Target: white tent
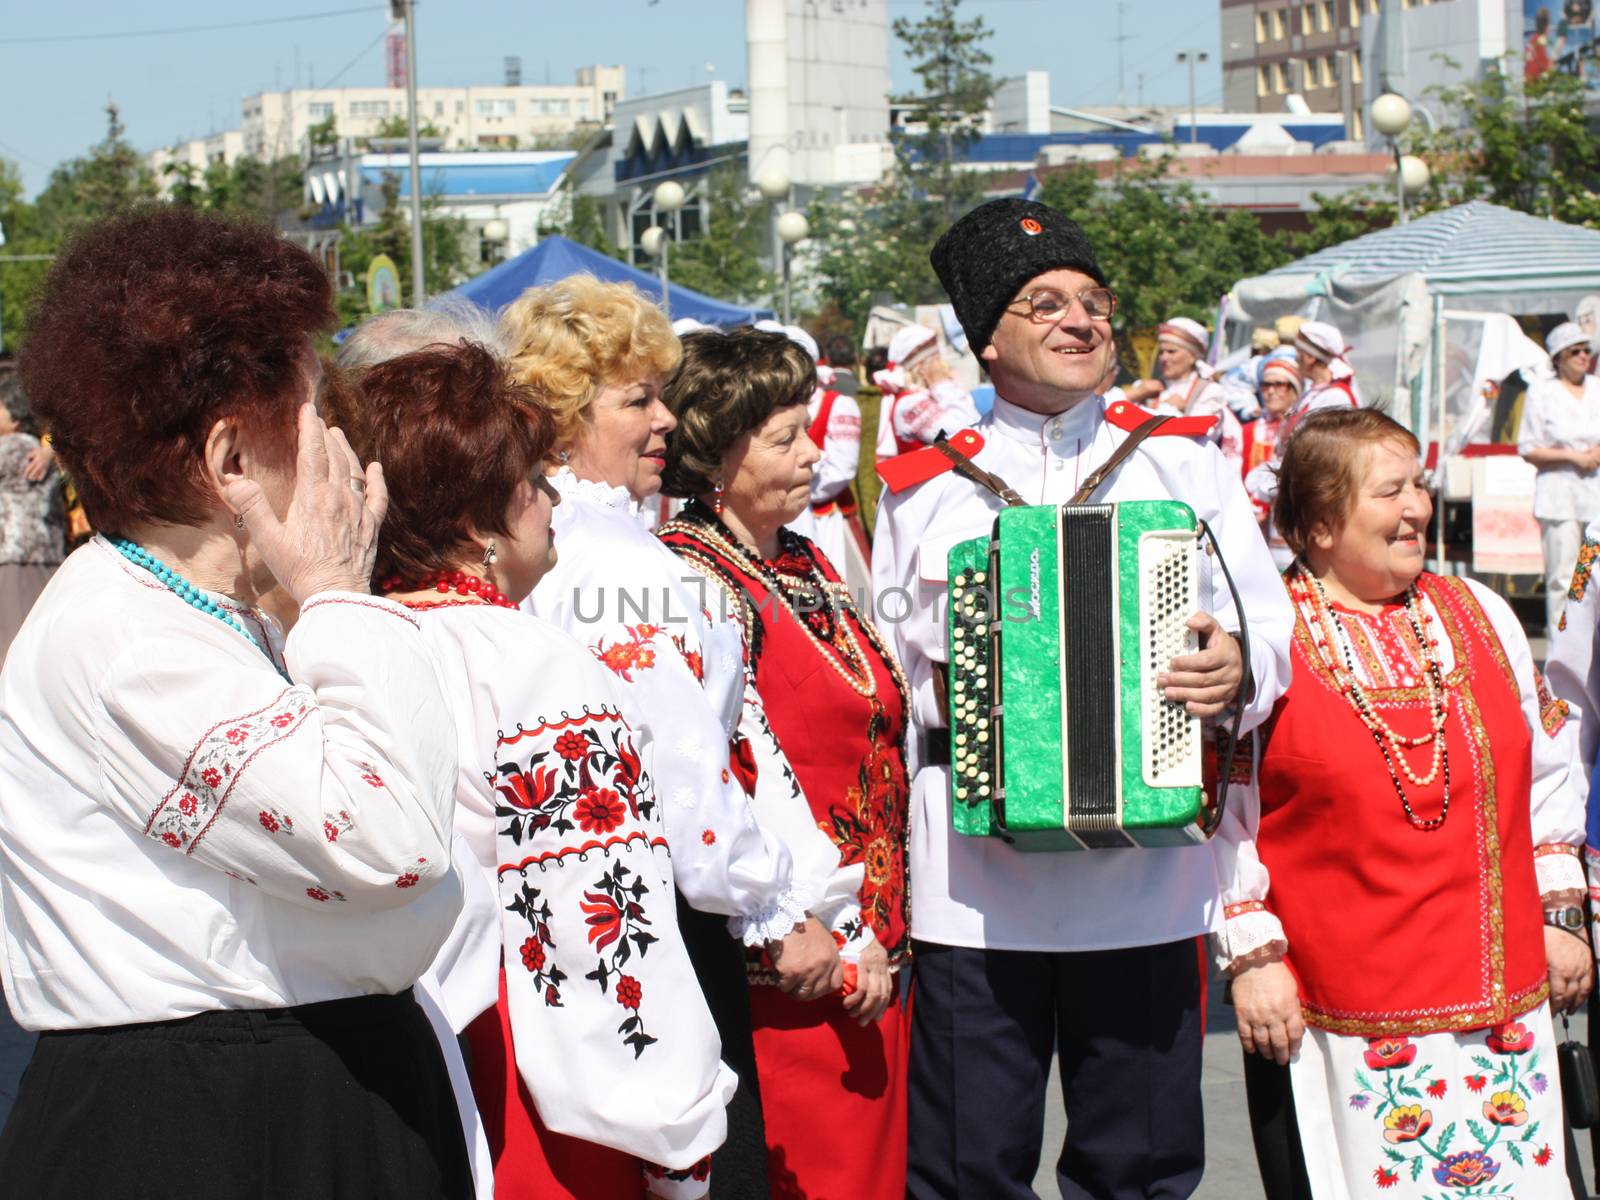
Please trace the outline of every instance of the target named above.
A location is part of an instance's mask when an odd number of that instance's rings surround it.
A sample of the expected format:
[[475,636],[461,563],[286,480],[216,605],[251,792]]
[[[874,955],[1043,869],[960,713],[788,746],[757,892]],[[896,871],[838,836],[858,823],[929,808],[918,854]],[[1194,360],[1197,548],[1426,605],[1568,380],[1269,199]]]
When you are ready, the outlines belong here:
[[[1447,456],[1485,432],[1484,410],[1499,382],[1518,369],[1549,369],[1541,348],[1527,339],[1510,315],[1575,314],[1583,297],[1600,292],[1600,232],[1538,218],[1477,200],[1344,242],[1236,285],[1223,304],[1225,347],[1247,346],[1252,330],[1288,314],[1334,322],[1351,348],[1349,359],[1368,403],[1383,403],[1427,445],[1439,445]],[[1495,476],[1510,476],[1509,462]]]

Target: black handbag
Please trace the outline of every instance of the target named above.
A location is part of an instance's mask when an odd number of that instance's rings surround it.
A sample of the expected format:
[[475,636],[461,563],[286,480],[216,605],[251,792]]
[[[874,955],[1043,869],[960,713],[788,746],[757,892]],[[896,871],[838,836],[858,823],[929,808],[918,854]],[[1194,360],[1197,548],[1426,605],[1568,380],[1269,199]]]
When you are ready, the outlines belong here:
[[1564,1105],[1569,1122],[1573,1128],[1588,1129],[1600,1123],[1600,1088],[1597,1083],[1594,1065],[1588,1046],[1571,1039],[1568,1018],[1564,1013],[1562,1019],[1564,1040],[1557,1047],[1557,1054]]

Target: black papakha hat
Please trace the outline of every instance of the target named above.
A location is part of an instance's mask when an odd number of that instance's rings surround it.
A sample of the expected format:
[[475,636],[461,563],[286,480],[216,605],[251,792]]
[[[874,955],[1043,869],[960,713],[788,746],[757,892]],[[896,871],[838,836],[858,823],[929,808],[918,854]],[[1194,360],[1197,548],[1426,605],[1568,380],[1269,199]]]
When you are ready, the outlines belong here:
[[932,265],[948,294],[974,355],[987,346],[1004,310],[1024,283],[1045,272],[1063,267],[1083,272],[1104,287],[1106,281],[1087,238],[1079,224],[1049,206],[1033,201],[1011,198],[988,201],[964,215],[942,235],[930,253]]

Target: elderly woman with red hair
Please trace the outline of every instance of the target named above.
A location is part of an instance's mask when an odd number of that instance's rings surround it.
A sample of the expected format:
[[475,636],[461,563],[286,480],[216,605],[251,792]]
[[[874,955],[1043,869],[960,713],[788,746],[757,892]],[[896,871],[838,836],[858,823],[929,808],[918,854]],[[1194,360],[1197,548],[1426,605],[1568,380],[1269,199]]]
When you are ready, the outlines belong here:
[[[16,1019],[42,1035],[0,1142],[2,1190],[14,1196],[470,1196],[472,1182],[443,1059],[411,989],[453,927],[462,892],[450,865],[455,756],[435,667],[414,615],[371,594],[368,582],[387,500],[381,468],[360,461],[315,412],[322,374],[309,337],[333,322],[328,281],[317,262],[269,228],[165,206],[140,209],[89,230],[57,257],[34,315],[21,364],[24,384],[99,534],[63,564],[15,638],[0,678],[0,904],[6,928],[3,980]],[[299,606],[299,620],[286,640],[255,602],[276,584]]]
[[495,1193],[501,1200],[704,1195],[710,1154],[723,1140],[734,1075],[719,1062],[719,1040],[678,929],[662,808],[649,767],[650,739],[624,719],[613,677],[570,636],[518,608],[557,559],[550,517],[560,498],[543,473],[556,425],[530,389],[512,383],[498,360],[482,345],[456,342],[396,357],[364,373],[366,454],[385,463],[395,498],[380,538],[376,574],[381,590],[415,614],[440,663],[460,754],[456,823],[491,891],[496,951],[487,963],[455,954],[435,968],[444,994],[470,993],[487,981],[491,1005],[464,1033],[471,1050],[472,1085],[494,1160]]

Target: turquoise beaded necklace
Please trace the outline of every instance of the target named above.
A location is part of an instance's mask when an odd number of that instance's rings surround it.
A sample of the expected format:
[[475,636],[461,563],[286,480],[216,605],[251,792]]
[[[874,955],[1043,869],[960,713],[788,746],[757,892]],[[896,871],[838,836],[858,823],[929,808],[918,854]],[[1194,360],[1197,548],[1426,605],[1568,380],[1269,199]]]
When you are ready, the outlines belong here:
[[198,611],[213,617],[236,631],[254,647],[273,661],[271,655],[239,620],[207,595],[138,544],[126,538],[115,537],[109,539],[114,548],[131,563],[147,571],[172,592]]

